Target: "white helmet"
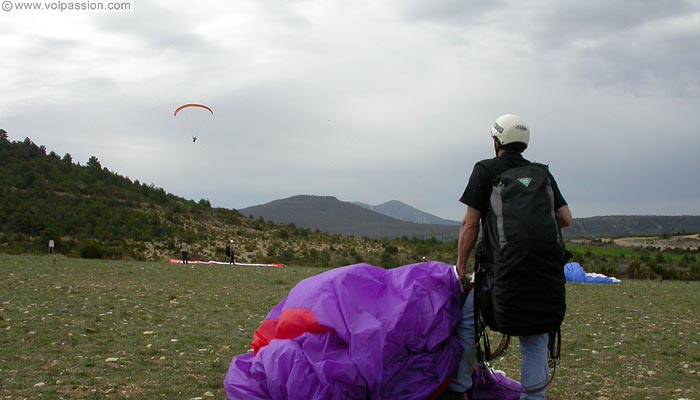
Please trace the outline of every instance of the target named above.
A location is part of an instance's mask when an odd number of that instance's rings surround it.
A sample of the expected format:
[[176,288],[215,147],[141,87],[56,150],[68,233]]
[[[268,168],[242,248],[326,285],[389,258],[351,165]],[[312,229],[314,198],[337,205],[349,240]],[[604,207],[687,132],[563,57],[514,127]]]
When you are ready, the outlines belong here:
[[491,136],[497,139],[501,145],[505,145],[517,142],[524,143],[527,148],[529,142],[530,132],[527,122],[518,115],[510,114],[506,114],[497,118],[491,130]]

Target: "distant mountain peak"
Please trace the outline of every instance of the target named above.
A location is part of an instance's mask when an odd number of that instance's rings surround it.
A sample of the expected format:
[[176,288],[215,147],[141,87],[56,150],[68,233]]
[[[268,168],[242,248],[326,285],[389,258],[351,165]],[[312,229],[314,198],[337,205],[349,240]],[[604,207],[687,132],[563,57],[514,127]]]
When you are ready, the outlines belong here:
[[418,210],[417,209],[399,200],[390,200],[385,202],[378,205],[376,206],[379,207],[406,207],[411,209]]
[[275,201],[280,201],[285,200],[283,201],[305,200],[311,200],[315,201],[322,200],[337,201],[341,201],[336,197],[334,196],[316,195],[300,194],[302,195],[295,195],[284,199],[274,200]]
[[353,203],[379,213],[402,221],[421,224],[456,226],[461,222],[444,219],[418,209],[398,200],[390,200],[375,206],[357,202]]

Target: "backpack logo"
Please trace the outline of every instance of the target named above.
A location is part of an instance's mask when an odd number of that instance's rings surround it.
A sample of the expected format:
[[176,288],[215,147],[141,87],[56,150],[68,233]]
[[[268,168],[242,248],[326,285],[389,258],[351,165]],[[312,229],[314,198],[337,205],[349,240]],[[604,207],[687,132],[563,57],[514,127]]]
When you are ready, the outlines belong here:
[[526,177],[528,178],[519,178],[516,180],[526,187],[529,187],[530,182],[531,184],[532,178],[530,177]]

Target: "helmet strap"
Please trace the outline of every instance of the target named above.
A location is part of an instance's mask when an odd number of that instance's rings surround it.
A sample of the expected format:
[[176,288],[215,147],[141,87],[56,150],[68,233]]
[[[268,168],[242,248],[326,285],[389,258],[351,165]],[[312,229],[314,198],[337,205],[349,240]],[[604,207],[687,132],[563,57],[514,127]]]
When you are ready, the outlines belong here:
[[495,156],[497,157],[504,151],[501,146],[499,139],[494,137],[494,146]]

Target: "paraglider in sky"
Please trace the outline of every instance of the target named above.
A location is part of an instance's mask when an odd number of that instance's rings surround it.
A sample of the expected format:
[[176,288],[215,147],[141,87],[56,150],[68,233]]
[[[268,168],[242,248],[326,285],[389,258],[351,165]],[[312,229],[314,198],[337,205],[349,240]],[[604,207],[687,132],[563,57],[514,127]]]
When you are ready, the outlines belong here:
[[181,110],[188,108],[201,108],[207,110],[213,115],[213,110],[209,107],[205,105],[201,104],[192,103],[188,103],[180,106],[174,111],[174,116],[176,117]]
[[207,105],[195,103],[187,103],[176,108],[173,114],[177,119],[184,119],[184,124],[187,125],[192,135],[192,141],[194,144],[197,140],[196,131],[202,127],[213,115],[213,110]]

